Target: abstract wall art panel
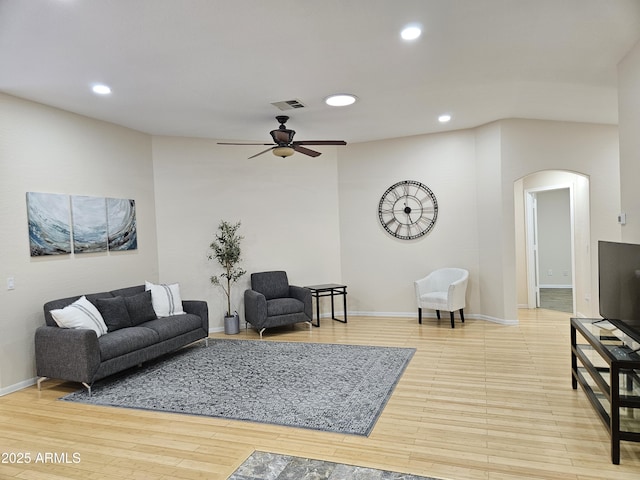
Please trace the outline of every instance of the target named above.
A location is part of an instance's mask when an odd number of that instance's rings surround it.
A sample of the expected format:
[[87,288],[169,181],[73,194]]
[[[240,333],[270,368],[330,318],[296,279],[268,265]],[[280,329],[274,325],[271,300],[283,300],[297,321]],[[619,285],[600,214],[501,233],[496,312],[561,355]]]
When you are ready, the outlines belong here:
[[68,195],[57,194],[26,192],[27,203],[28,223],[30,247],[30,253],[31,257],[50,255],[71,254],[70,205]]
[[72,196],[71,198],[73,225],[73,239],[74,253],[82,253],[107,252],[107,228],[106,199],[102,197],[78,196]]
[[137,236],[136,217],[135,200],[129,199],[123,199],[107,198],[107,205],[108,241],[108,247],[110,251],[116,251],[137,250]]

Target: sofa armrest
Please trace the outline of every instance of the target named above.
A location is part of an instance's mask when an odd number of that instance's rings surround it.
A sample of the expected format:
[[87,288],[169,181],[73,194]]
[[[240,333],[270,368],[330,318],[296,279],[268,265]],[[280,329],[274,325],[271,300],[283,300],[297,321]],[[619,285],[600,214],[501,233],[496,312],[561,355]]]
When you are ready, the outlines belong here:
[[200,317],[202,321],[202,327],[208,335],[209,331],[209,326],[208,305],[206,301],[196,300],[183,300],[182,302],[183,310],[187,313],[196,315]]
[[303,302],[304,306],[304,313],[311,319],[313,314],[312,313],[312,293],[308,288],[291,285],[289,287],[289,293],[290,297],[295,298]]
[[35,333],[36,372],[38,376],[91,384],[94,376],[100,365],[100,349],[96,332],[88,329],[70,329],[48,326],[40,326]]
[[250,289],[246,289],[244,295],[245,317],[246,321],[253,325],[255,327],[259,329],[265,324],[267,317],[267,308],[266,299],[264,295],[256,291]]

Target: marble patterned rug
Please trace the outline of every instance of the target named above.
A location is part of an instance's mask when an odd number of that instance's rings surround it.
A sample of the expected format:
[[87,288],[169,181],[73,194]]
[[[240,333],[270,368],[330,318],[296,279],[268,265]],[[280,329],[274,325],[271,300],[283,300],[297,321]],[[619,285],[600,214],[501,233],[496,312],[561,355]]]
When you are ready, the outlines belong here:
[[354,466],[298,457],[255,451],[227,480],[439,480],[434,478]]
[[416,349],[352,345],[219,339],[210,339],[208,346],[199,343],[120,375],[95,383],[90,396],[84,389],[65,396],[63,400],[92,404],[209,416],[368,436]]

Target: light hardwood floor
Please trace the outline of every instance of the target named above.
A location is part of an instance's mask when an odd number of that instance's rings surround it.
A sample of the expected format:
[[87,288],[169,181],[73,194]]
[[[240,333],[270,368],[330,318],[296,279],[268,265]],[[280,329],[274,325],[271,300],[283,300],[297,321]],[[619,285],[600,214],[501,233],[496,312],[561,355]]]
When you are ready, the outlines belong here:
[[[544,479],[573,480],[638,480],[640,476],[640,443],[622,442],[621,465],[610,464],[609,436],[581,390],[572,391],[570,377],[569,314],[540,310],[522,310],[519,326],[504,326],[471,319],[451,330],[449,320],[425,319],[421,327],[415,319],[350,317],[348,325],[327,320],[310,332],[305,326],[266,335],[265,341],[298,341],[414,347],[418,349],[370,436],[364,437],[184,415],[82,405],[57,401],[59,397],[78,388],[76,384],[46,381],[40,393],[34,386],[0,398],[0,453],[30,452],[32,464],[0,463],[0,478],[40,479],[226,479],[254,449],[455,480],[501,480]],[[35,463],[38,454],[55,453],[79,454],[79,462],[65,464]],[[228,339],[257,338],[255,331],[242,332]]]

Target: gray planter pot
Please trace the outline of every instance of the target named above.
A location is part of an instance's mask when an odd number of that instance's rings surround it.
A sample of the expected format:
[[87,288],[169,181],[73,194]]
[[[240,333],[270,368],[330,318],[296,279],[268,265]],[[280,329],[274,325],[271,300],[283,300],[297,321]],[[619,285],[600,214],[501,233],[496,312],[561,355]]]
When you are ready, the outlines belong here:
[[225,334],[239,334],[239,316],[236,311],[233,316],[224,316],[224,330]]

